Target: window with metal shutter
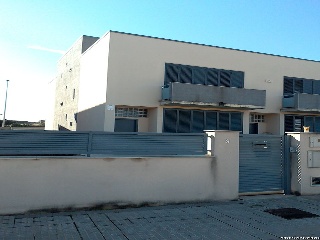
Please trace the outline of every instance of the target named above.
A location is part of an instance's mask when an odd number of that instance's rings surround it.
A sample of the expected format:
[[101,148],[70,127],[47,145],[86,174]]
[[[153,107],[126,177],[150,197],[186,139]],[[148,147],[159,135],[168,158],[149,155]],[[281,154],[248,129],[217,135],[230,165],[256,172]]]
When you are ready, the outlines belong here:
[[220,86],[230,87],[231,76],[230,75],[229,71],[225,70],[220,70]]
[[194,67],[193,70],[193,79],[192,83],[195,84],[200,84],[205,85],[206,83],[206,74],[205,69],[198,67]]
[[219,71],[214,69],[207,69],[207,85],[219,86],[217,85],[219,85]]
[[171,82],[178,82],[179,76],[178,78],[179,74],[179,67],[177,65],[173,64],[166,64],[165,67],[165,83],[166,85]]
[[166,132],[176,133],[177,131],[177,110],[167,109],[164,110],[163,125],[163,131]]
[[293,91],[294,88],[293,85],[294,87],[293,79],[287,78],[285,76],[284,80],[284,84],[283,93],[285,95],[290,95],[294,93],[294,89]]
[[192,83],[192,71],[191,67],[185,66],[181,66],[179,80],[179,82],[184,83]]

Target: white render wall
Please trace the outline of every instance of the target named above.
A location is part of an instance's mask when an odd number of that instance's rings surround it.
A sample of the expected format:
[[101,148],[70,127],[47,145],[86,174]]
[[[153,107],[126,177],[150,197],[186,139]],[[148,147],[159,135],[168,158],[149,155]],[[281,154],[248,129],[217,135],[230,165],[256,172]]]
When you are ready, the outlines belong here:
[[311,186],[311,177],[320,177],[320,168],[308,168],[308,151],[320,151],[320,147],[310,147],[309,143],[310,141],[310,137],[316,137],[320,138],[320,133],[289,133],[293,137],[291,143],[292,148],[297,150],[296,152],[290,153],[291,159],[291,188],[293,192],[298,192],[303,195],[320,194],[320,186]]
[[[233,178],[234,171],[239,171],[235,166],[232,172],[225,172],[233,164],[227,159],[219,160],[218,165],[213,157],[168,157],[164,158],[158,157],[156,158],[0,158],[0,190],[2,194],[0,200],[0,214],[20,213],[31,210],[40,209],[73,207],[74,208],[93,206],[99,204],[131,204],[154,203],[173,203],[199,201],[222,200],[234,199],[238,197],[237,186],[237,181],[230,183]],[[236,186],[230,188],[230,184]]]

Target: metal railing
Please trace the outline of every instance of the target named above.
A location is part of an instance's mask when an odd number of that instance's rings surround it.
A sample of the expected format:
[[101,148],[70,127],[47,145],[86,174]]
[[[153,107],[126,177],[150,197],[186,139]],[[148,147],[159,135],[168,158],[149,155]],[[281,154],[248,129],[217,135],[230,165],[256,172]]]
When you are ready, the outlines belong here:
[[95,154],[111,156],[141,157],[150,156],[204,156],[207,152],[207,137],[205,133],[185,133],[187,134],[177,133],[173,134],[167,133],[120,133],[98,132],[69,132],[47,131],[0,131],[0,156],[43,156],[76,155],[84,155],[89,156]]

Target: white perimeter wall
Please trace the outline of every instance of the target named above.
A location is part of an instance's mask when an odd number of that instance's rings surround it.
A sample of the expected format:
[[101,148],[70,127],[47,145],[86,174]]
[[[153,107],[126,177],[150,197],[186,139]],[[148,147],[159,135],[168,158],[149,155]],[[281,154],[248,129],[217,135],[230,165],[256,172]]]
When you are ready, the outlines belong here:
[[[226,158],[218,164],[214,158],[210,157],[187,158],[169,157],[167,158],[53,158],[0,158],[0,214],[17,213],[35,209],[74,207],[82,207],[108,203],[119,204],[136,204],[149,202],[162,203],[171,203],[228,199],[235,199],[238,195],[237,188],[229,188],[230,179],[238,171],[237,167],[227,173],[225,166],[229,164]],[[229,183],[223,186],[224,181]]]
[[291,187],[293,192],[297,191],[298,192],[303,195],[320,194],[320,186],[311,186],[311,177],[320,177],[320,168],[308,168],[308,151],[320,151],[320,147],[310,147],[309,142],[311,137],[315,137],[320,138],[320,134],[314,133],[289,133],[293,138],[291,142],[291,146],[298,151],[291,154],[291,172],[292,176],[291,181]]

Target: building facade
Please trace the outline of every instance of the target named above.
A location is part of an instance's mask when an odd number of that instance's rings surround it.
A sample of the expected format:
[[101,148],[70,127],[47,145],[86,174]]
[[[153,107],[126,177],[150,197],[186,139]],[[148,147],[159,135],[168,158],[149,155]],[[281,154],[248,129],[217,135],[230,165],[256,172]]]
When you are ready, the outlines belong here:
[[55,88],[55,95],[53,121],[53,129],[57,130],[61,129],[70,130],[76,130],[76,122],[75,115],[78,111],[78,101],[80,73],[80,62],[82,54],[99,38],[95,37],[86,36],[82,36],[72,46],[59,61],[57,65],[57,75],[53,83]]
[[[304,126],[309,126],[311,131],[320,131],[320,62],[211,46],[110,31],[96,41],[92,41],[91,46],[78,52],[76,57],[71,56],[71,63],[73,58],[79,64],[77,70],[78,76],[68,78],[69,70],[57,80],[55,103],[55,120],[52,129],[58,129],[58,125],[70,130],[88,131],[131,132],[201,132],[205,130],[233,130],[245,133],[256,133],[281,134],[285,132],[302,131]],[[59,63],[59,69],[65,68],[67,55]]]

